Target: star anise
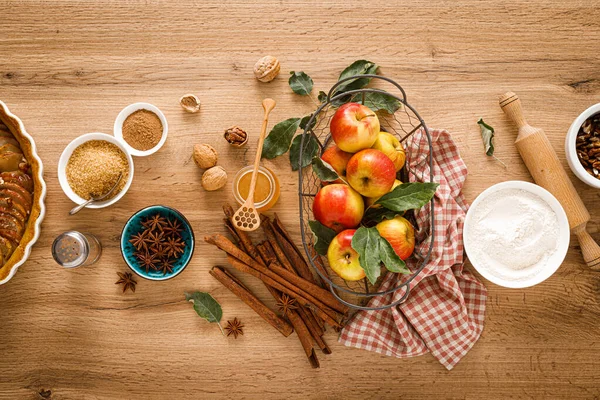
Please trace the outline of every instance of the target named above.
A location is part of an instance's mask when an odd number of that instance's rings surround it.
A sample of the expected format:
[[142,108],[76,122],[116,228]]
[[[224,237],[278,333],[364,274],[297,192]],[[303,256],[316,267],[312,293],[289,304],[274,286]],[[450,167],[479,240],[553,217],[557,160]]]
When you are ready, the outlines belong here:
[[159,261],[156,255],[151,253],[145,252],[147,253],[136,253],[136,255],[140,262],[141,267],[145,268],[146,272],[149,272],[150,269],[157,269],[156,265]]
[[[164,233],[159,231],[155,231],[157,232],[149,232],[144,240],[148,247],[149,248],[157,249],[162,246],[162,245],[164,241]],[[150,252],[154,253],[154,250]]]
[[176,238],[168,237],[166,243],[163,244],[167,251],[168,256],[171,257],[178,258],[180,253],[181,255],[184,251],[185,243],[180,240],[182,239],[178,238]]
[[227,336],[233,335],[236,340],[238,336],[239,335],[243,335],[243,329],[244,325],[235,317],[233,321],[228,321],[226,326],[225,329],[227,332]]
[[164,258],[161,262],[159,270],[163,272],[163,275],[166,275],[168,273],[172,273],[173,271],[173,265],[171,261],[167,259],[165,261]]
[[131,236],[131,238],[129,241],[138,251],[145,250],[147,250],[147,245],[146,241],[147,231],[143,231],[139,233]]
[[176,219],[172,219],[174,220],[169,220],[168,219],[167,224],[164,228],[163,226],[163,231],[166,235],[180,237],[182,232],[181,223]]
[[298,308],[296,300],[286,294],[282,294],[280,299],[276,304],[278,308],[282,313],[283,315],[287,315],[289,311],[294,310]]
[[133,278],[132,273],[128,272],[123,273],[117,272],[117,274],[120,279],[114,284],[123,284],[123,293],[128,289],[129,289],[133,292],[135,292],[135,286],[137,283]]
[[169,259],[168,252],[166,248],[162,242],[160,245],[155,246],[150,249],[155,256],[162,261],[168,260]]
[[151,231],[158,230],[162,232],[167,223],[166,219],[159,214],[157,214],[154,216],[149,218],[142,223],[143,226]]

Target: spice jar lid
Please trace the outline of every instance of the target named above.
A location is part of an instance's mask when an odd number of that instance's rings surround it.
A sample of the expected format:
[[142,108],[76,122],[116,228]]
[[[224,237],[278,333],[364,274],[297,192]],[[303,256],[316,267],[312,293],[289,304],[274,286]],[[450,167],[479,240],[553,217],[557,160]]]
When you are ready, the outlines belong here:
[[[166,117],[159,108],[149,103],[141,102],[128,105],[120,112],[117,117],[114,124],[114,136],[121,141],[128,150],[131,155],[141,157],[148,156],[158,151],[163,146],[166,141],[168,132],[168,125]],[[123,138],[123,125],[128,116],[140,110],[147,110],[157,115],[161,122],[163,130],[161,138],[157,145],[148,150],[140,150],[135,148]]]
[[58,236],[54,241],[52,247],[52,253],[53,257],[58,264],[64,267],[71,268],[77,267],[83,264],[87,259],[89,252],[89,246],[87,241],[83,235],[76,231],[68,231]]

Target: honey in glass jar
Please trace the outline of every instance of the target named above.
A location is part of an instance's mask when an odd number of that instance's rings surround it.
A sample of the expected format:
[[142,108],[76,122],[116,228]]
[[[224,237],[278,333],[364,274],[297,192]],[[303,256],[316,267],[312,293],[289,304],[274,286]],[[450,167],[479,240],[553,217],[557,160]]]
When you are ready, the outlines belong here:
[[[280,195],[280,187],[278,179],[274,173],[267,168],[260,166],[257,172],[257,179],[254,196],[255,208],[260,212],[265,212],[275,205]],[[252,166],[248,166],[241,169],[236,175],[233,182],[233,192],[236,200],[241,206],[245,201],[249,192],[253,168]]]

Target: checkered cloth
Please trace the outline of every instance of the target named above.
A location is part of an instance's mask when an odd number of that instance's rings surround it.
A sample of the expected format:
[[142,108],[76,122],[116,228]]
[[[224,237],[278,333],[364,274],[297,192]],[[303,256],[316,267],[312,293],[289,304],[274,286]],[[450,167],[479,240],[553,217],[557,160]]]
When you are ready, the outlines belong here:
[[[435,240],[431,258],[423,270],[410,284],[411,289],[408,299],[399,306],[380,311],[365,311],[357,313],[341,332],[339,341],[346,345],[398,357],[409,357],[421,355],[430,351],[435,358],[448,369],[452,369],[477,341],[483,329],[485,305],[487,292],[483,284],[467,271],[463,271],[463,247],[462,234],[464,219],[468,206],[461,192],[467,173],[467,169],[449,133],[444,130],[432,130],[432,138],[434,181],[440,183],[434,199]],[[427,139],[422,131],[417,131],[406,145],[410,154],[409,167],[411,181],[429,181],[429,167],[427,158],[429,150]],[[419,244],[416,249],[422,254],[426,254],[430,244],[429,227],[430,206],[428,205],[416,213],[418,228],[416,235]],[[368,305],[374,307],[389,304],[401,298],[404,289],[384,296],[374,297]],[[384,290],[397,284],[399,278],[397,274],[387,274],[379,290]],[[414,261],[408,264],[411,268],[417,266]]]

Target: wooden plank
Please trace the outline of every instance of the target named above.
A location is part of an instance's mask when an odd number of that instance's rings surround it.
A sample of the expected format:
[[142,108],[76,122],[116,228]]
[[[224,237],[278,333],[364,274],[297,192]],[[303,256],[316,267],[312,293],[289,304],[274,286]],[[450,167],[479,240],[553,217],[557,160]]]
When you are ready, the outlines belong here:
[[[381,72],[403,84],[409,100],[430,126],[451,131],[471,172],[464,191],[469,202],[491,184],[514,178],[532,181],[513,144],[517,132],[498,107],[497,96],[509,89],[517,92],[524,103],[529,123],[544,129],[566,169],[563,140],[570,123],[584,109],[600,100],[597,43],[600,31],[598,3],[574,1],[483,1],[435,2],[416,0],[403,4],[379,0],[365,2],[303,1],[170,2],[52,1],[0,2],[0,96],[35,138],[46,168],[48,210],[42,235],[31,256],[12,281],[0,289],[0,398],[218,398],[226,394],[236,397],[301,398],[591,398],[600,396],[597,380],[600,364],[598,275],[586,269],[575,239],[563,266],[551,279],[534,288],[513,291],[486,283],[490,294],[483,337],[451,373],[429,355],[404,361],[340,346],[331,330],[325,336],[334,354],[321,357],[321,370],[311,370],[299,342],[277,334],[207,273],[212,266],[225,263],[225,255],[200,240],[192,263],[178,278],[160,283],[140,280],[135,294],[122,295],[115,284],[117,271],[126,271],[118,249],[119,232],[130,214],[145,206],[160,203],[176,207],[190,219],[199,239],[208,233],[223,233],[221,203],[234,200],[229,187],[211,193],[201,190],[200,172],[191,160],[192,144],[205,142],[214,145],[229,176],[251,162],[263,113],[260,103],[268,95],[278,102],[271,118],[273,122],[310,113],[313,103],[292,93],[287,84],[288,70],[304,70],[315,80],[315,90],[328,90],[344,67],[362,57],[381,64]],[[129,192],[116,206],[100,211],[88,210],[66,219],[71,204],[58,186],[56,166],[61,151],[75,136],[94,131],[111,133],[115,117],[124,106],[137,101],[148,101],[163,109],[171,128],[165,148],[150,158],[136,158],[135,180]],[[53,263],[49,249],[54,236],[69,228],[96,233],[105,247],[99,265],[66,272]],[[216,327],[198,318],[182,294],[195,289],[211,292],[223,305],[225,319],[240,318],[246,326],[244,336],[236,340],[223,338]],[[297,180],[285,157],[264,163],[279,172],[283,195],[274,210],[299,244]],[[254,81],[251,66],[266,53],[278,57],[282,65],[281,76],[268,85]],[[598,193],[569,175],[591,214],[590,233],[599,240]],[[485,156],[476,120],[481,116],[496,129],[496,154],[508,167]],[[245,128],[252,137],[244,149],[232,149],[220,136],[233,123]],[[191,91],[203,101],[200,114],[190,115],[179,109],[178,98]],[[268,304],[271,300],[260,282],[242,276],[243,281]]]

